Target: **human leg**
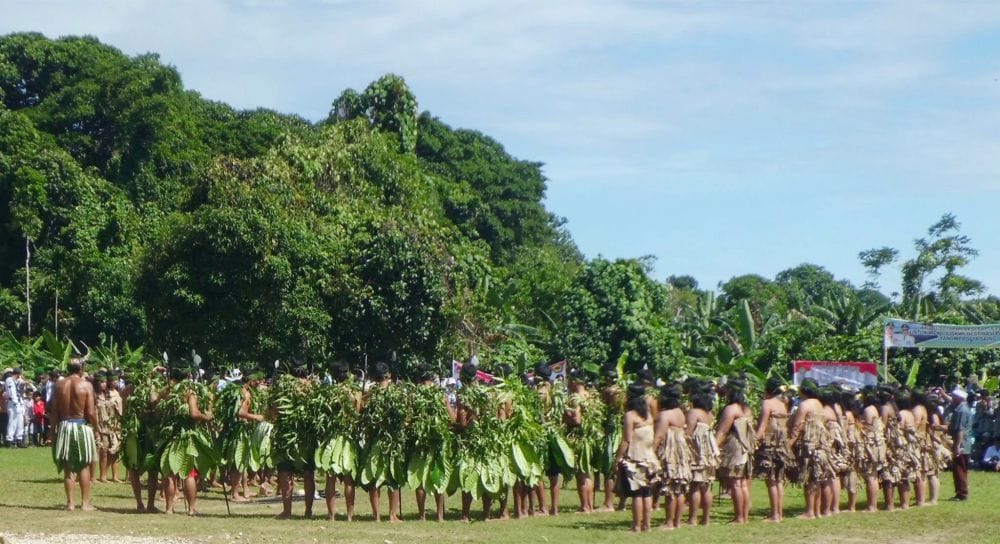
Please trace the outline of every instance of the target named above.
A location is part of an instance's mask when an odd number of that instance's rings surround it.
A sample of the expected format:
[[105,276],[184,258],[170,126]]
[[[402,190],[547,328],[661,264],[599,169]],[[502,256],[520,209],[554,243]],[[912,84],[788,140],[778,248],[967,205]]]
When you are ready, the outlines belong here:
[[185,477],[183,485],[183,492],[187,505],[187,513],[189,516],[193,516],[197,514],[196,505],[197,500],[198,482],[197,473],[194,470]]
[[559,474],[554,475],[550,475],[549,480],[550,499],[549,514],[554,516],[559,514],[559,493],[560,489],[559,482]]
[[376,522],[381,522],[380,509],[380,490],[377,488],[373,488],[368,491],[370,504],[372,511],[373,520]]
[[275,518],[280,519],[289,519],[291,516],[292,502],[294,487],[294,480],[290,471],[281,470],[278,474],[278,486],[282,501],[282,512]]
[[326,476],[325,489],[325,499],[328,516],[328,520],[334,520],[335,518],[336,476],[329,474]]
[[66,496],[66,509],[71,511],[75,509],[75,490],[76,476],[67,464],[64,464],[64,488]]

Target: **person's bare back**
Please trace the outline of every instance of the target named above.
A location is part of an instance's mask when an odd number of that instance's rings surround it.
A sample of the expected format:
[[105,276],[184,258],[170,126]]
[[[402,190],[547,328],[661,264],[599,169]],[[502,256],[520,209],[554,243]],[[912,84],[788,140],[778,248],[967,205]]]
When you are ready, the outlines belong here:
[[97,426],[93,386],[77,374],[73,374],[57,383],[55,394],[56,399],[54,409],[56,421],[76,419],[82,419],[92,426]]

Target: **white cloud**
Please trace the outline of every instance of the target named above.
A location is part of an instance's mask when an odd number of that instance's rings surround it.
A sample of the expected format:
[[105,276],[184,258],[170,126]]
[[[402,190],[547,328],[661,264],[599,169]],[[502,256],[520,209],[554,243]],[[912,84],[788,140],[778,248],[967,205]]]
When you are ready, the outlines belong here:
[[[240,107],[269,107],[319,119],[344,87],[361,87],[389,70],[405,76],[423,106],[453,125],[475,128],[495,137],[516,155],[546,163],[552,203],[568,202],[574,208],[553,210],[572,217],[576,224],[599,221],[603,210],[571,192],[609,188],[632,200],[690,198],[707,208],[779,196],[855,210],[912,186],[923,194],[947,182],[946,203],[1000,189],[1000,82],[1000,67],[985,54],[954,51],[953,46],[969,35],[995,33],[1000,24],[1000,4],[933,2],[829,3],[654,2],[418,1],[50,1],[0,2],[0,33],[37,29],[49,35],[91,34],[131,54],[153,51],[178,68],[190,88]],[[583,244],[610,255],[616,229],[601,226]]]

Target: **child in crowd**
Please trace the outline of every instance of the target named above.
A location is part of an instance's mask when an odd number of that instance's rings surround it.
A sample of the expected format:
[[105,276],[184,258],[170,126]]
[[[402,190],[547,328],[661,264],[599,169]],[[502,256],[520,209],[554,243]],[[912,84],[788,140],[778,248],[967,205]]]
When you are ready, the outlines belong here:
[[45,444],[47,437],[46,407],[44,399],[40,393],[36,391],[33,395],[32,443],[36,446],[41,446]]

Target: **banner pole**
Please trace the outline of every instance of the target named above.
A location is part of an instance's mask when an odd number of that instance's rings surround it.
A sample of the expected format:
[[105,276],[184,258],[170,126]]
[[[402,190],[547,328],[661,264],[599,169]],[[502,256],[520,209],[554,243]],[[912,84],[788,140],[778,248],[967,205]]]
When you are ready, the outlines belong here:
[[883,356],[882,360],[883,368],[883,381],[886,382],[888,381],[888,347],[883,339]]

